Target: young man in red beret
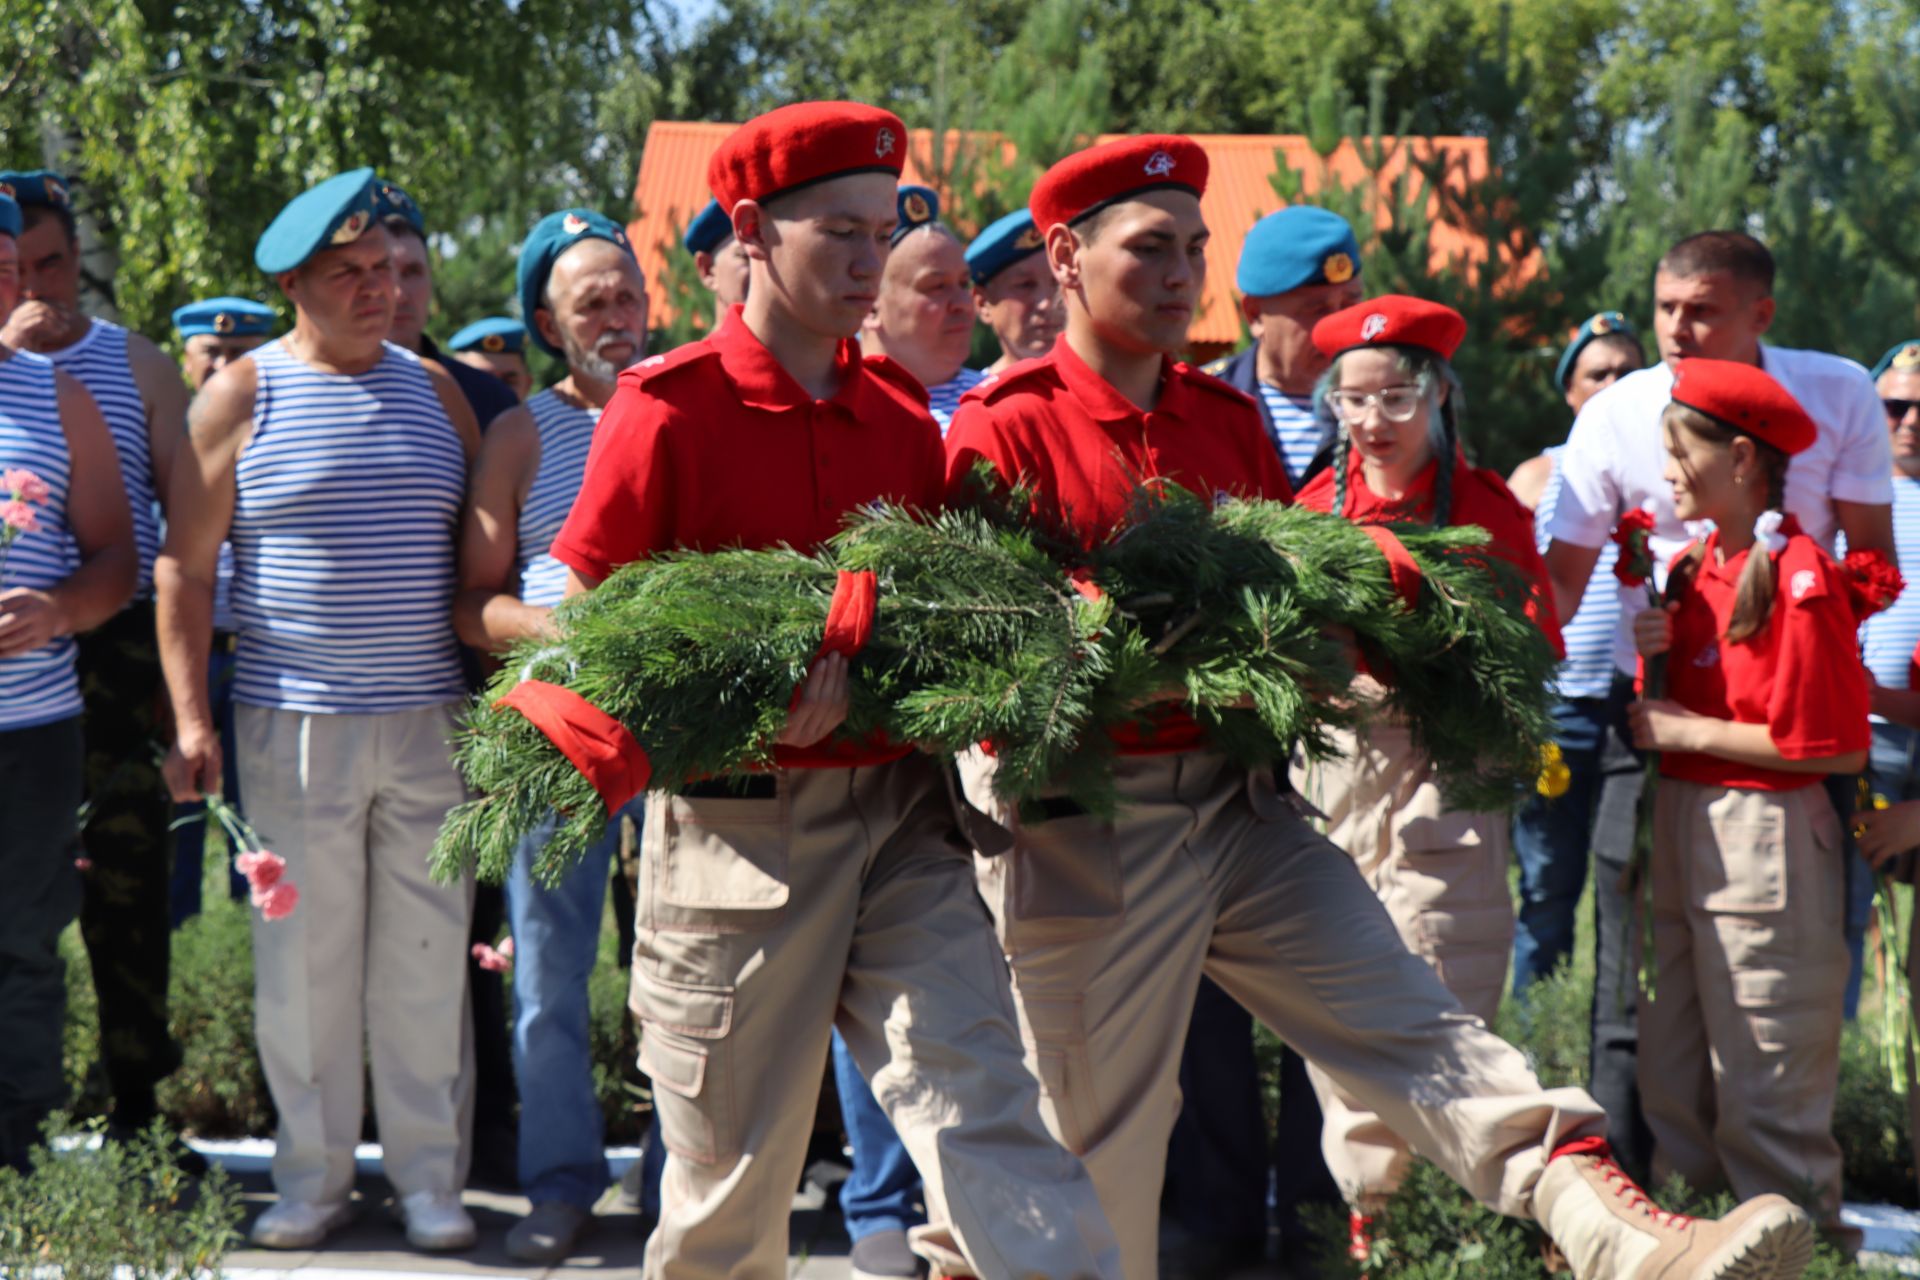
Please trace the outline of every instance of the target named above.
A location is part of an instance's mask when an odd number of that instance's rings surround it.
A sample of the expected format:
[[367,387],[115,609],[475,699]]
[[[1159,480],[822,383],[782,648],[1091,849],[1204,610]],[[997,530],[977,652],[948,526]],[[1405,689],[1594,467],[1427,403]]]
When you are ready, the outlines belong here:
[[[689,1280],[783,1273],[791,1191],[798,1181],[831,1029],[837,1025],[912,1154],[947,1223],[915,1231],[915,1249],[939,1271],[1008,1276],[1118,1277],[1117,1251],[1085,1171],[1047,1135],[1015,1030],[1007,982],[936,765],[904,744],[834,737],[847,712],[847,660],[835,653],[815,662],[776,745],[774,770],[694,783],[648,802],[631,995],[667,1147],[660,1222],[647,1248],[646,1276]],[[889,245],[907,133],[893,114],[850,102],[788,106],[743,125],[716,150],[707,176],[750,260],[751,288],[709,337],[625,372],[595,434],[580,495],[553,548],[575,592],[593,588],[622,563],[677,548],[815,546],[838,530],[845,513],[877,498],[936,508],[943,484],[941,442],[917,382],[886,358],[862,358],[851,339],[874,304]]]
[[[1182,1034],[1203,972],[1489,1205],[1542,1222],[1583,1280],[1605,1277],[1797,1276],[1811,1248],[1808,1220],[1782,1200],[1758,1201],[1719,1223],[1673,1217],[1651,1206],[1607,1158],[1604,1114],[1580,1089],[1543,1090],[1522,1056],[1462,1009],[1426,964],[1410,953],[1358,869],[1303,820],[1301,804],[1269,770],[1247,771],[1208,747],[1199,724],[1169,702],[1146,729],[1120,736],[1115,771],[1122,816],[1105,823],[1059,798],[1034,806],[1050,816],[1030,826],[991,795],[991,758],[978,752],[962,763],[967,793],[1011,835],[1011,851],[975,864],[1011,963],[1030,1060],[1044,1082],[1044,1116],[1065,1145],[1083,1156],[1121,1240],[1129,1280],[1155,1275],[1160,1172],[1174,1115]],[[1206,154],[1183,137],[1123,138],[1066,158],[1037,183],[1030,203],[1067,301],[1067,329],[1050,354],[989,379],[964,399],[948,433],[949,487],[965,488],[978,461],[1034,488],[1041,511],[1087,544],[1107,536],[1124,518],[1141,477],[1164,477],[1200,494],[1287,499],[1287,481],[1250,398],[1176,361],[1204,278]]]

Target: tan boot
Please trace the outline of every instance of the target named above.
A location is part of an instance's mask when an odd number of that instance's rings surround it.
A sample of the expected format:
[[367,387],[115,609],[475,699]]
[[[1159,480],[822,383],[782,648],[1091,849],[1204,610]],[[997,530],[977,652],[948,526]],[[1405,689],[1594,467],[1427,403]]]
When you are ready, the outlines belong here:
[[1558,1246],[1578,1280],[1797,1280],[1813,1256],[1814,1226],[1805,1213],[1780,1195],[1764,1195],[1748,1201],[1720,1220],[1695,1219],[1661,1210],[1615,1163],[1602,1143],[1588,1149],[1563,1152],[1549,1161],[1533,1193],[1533,1215]]

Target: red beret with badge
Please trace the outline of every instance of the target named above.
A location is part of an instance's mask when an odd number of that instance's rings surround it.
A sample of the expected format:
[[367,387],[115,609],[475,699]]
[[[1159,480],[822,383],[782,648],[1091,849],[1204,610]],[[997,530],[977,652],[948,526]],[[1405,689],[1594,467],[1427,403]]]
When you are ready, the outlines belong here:
[[708,186],[723,210],[731,211],[742,200],[762,201],[825,180],[861,172],[886,172],[898,178],[904,165],[907,134],[901,119],[889,111],[855,102],[827,101],[795,104],[768,112],[741,125],[722,142],[708,162]]
[[1029,203],[1035,226],[1043,234],[1056,224],[1072,224],[1116,202],[1141,193],[1161,189],[1183,189],[1198,197],[1205,192],[1210,165],[1205,151],[1191,139],[1175,135],[1145,135],[1117,139],[1070,155],[1049,168],[1034,186]]
[[1327,316],[1316,323],[1311,336],[1318,351],[1331,358],[1360,346],[1410,346],[1428,350],[1449,361],[1466,335],[1467,324],[1462,314],[1444,305],[1404,295],[1386,295],[1359,303]]
[[1670,399],[1716,419],[1791,456],[1811,446],[1817,438],[1818,427],[1794,396],[1764,370],[1746,363],[1702,358],[1682,359],[1675,374]]

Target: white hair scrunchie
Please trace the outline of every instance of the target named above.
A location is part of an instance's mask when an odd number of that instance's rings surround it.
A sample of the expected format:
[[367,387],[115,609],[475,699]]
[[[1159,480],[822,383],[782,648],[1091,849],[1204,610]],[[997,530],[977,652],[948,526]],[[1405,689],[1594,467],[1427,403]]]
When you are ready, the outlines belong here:
[[1784,519],[1784,513],[1778,510],[1768,510],[1761,513],[1755,520],[1752,531],[1755,540],[1763,545],[1769,554],[1777,554],[1786,548],[1788,540],[1786,536],[1780,532]]

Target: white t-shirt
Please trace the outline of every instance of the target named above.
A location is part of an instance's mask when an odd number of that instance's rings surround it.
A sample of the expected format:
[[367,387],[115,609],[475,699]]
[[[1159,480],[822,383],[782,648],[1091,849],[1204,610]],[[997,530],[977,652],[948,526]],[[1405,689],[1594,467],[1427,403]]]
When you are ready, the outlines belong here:
[[[1590,548],[1604,548],[1621,513],[1649,505],[1657,518],[1651,545],[1661,585],[1671,558],[1706,527],[1697,523],[1691,530],[1674,515],[1671,489],[1663,477],[1667,456],[1659,419],[1671,398],[1672,370],[1663,362],[1624,377],[1589,400],[1579,414],[1559,463],[1564,482],[1548,533],[1552,540]],[[1790,460],[1785,504],[1809,536],[1831,550],[1838,527],[1835,500],[1866,504],[1892,504],[1890,436],[1874,385],[1862,365],[1835,355],[1762,345],[1761,365],[1801,403],[1820,429],[1814,444]],[[1621,618],[1615,641],[1615,663],[1622,671],[1634,671],[1631,617],[1646,606],[1643,589],[1623,587]]]

